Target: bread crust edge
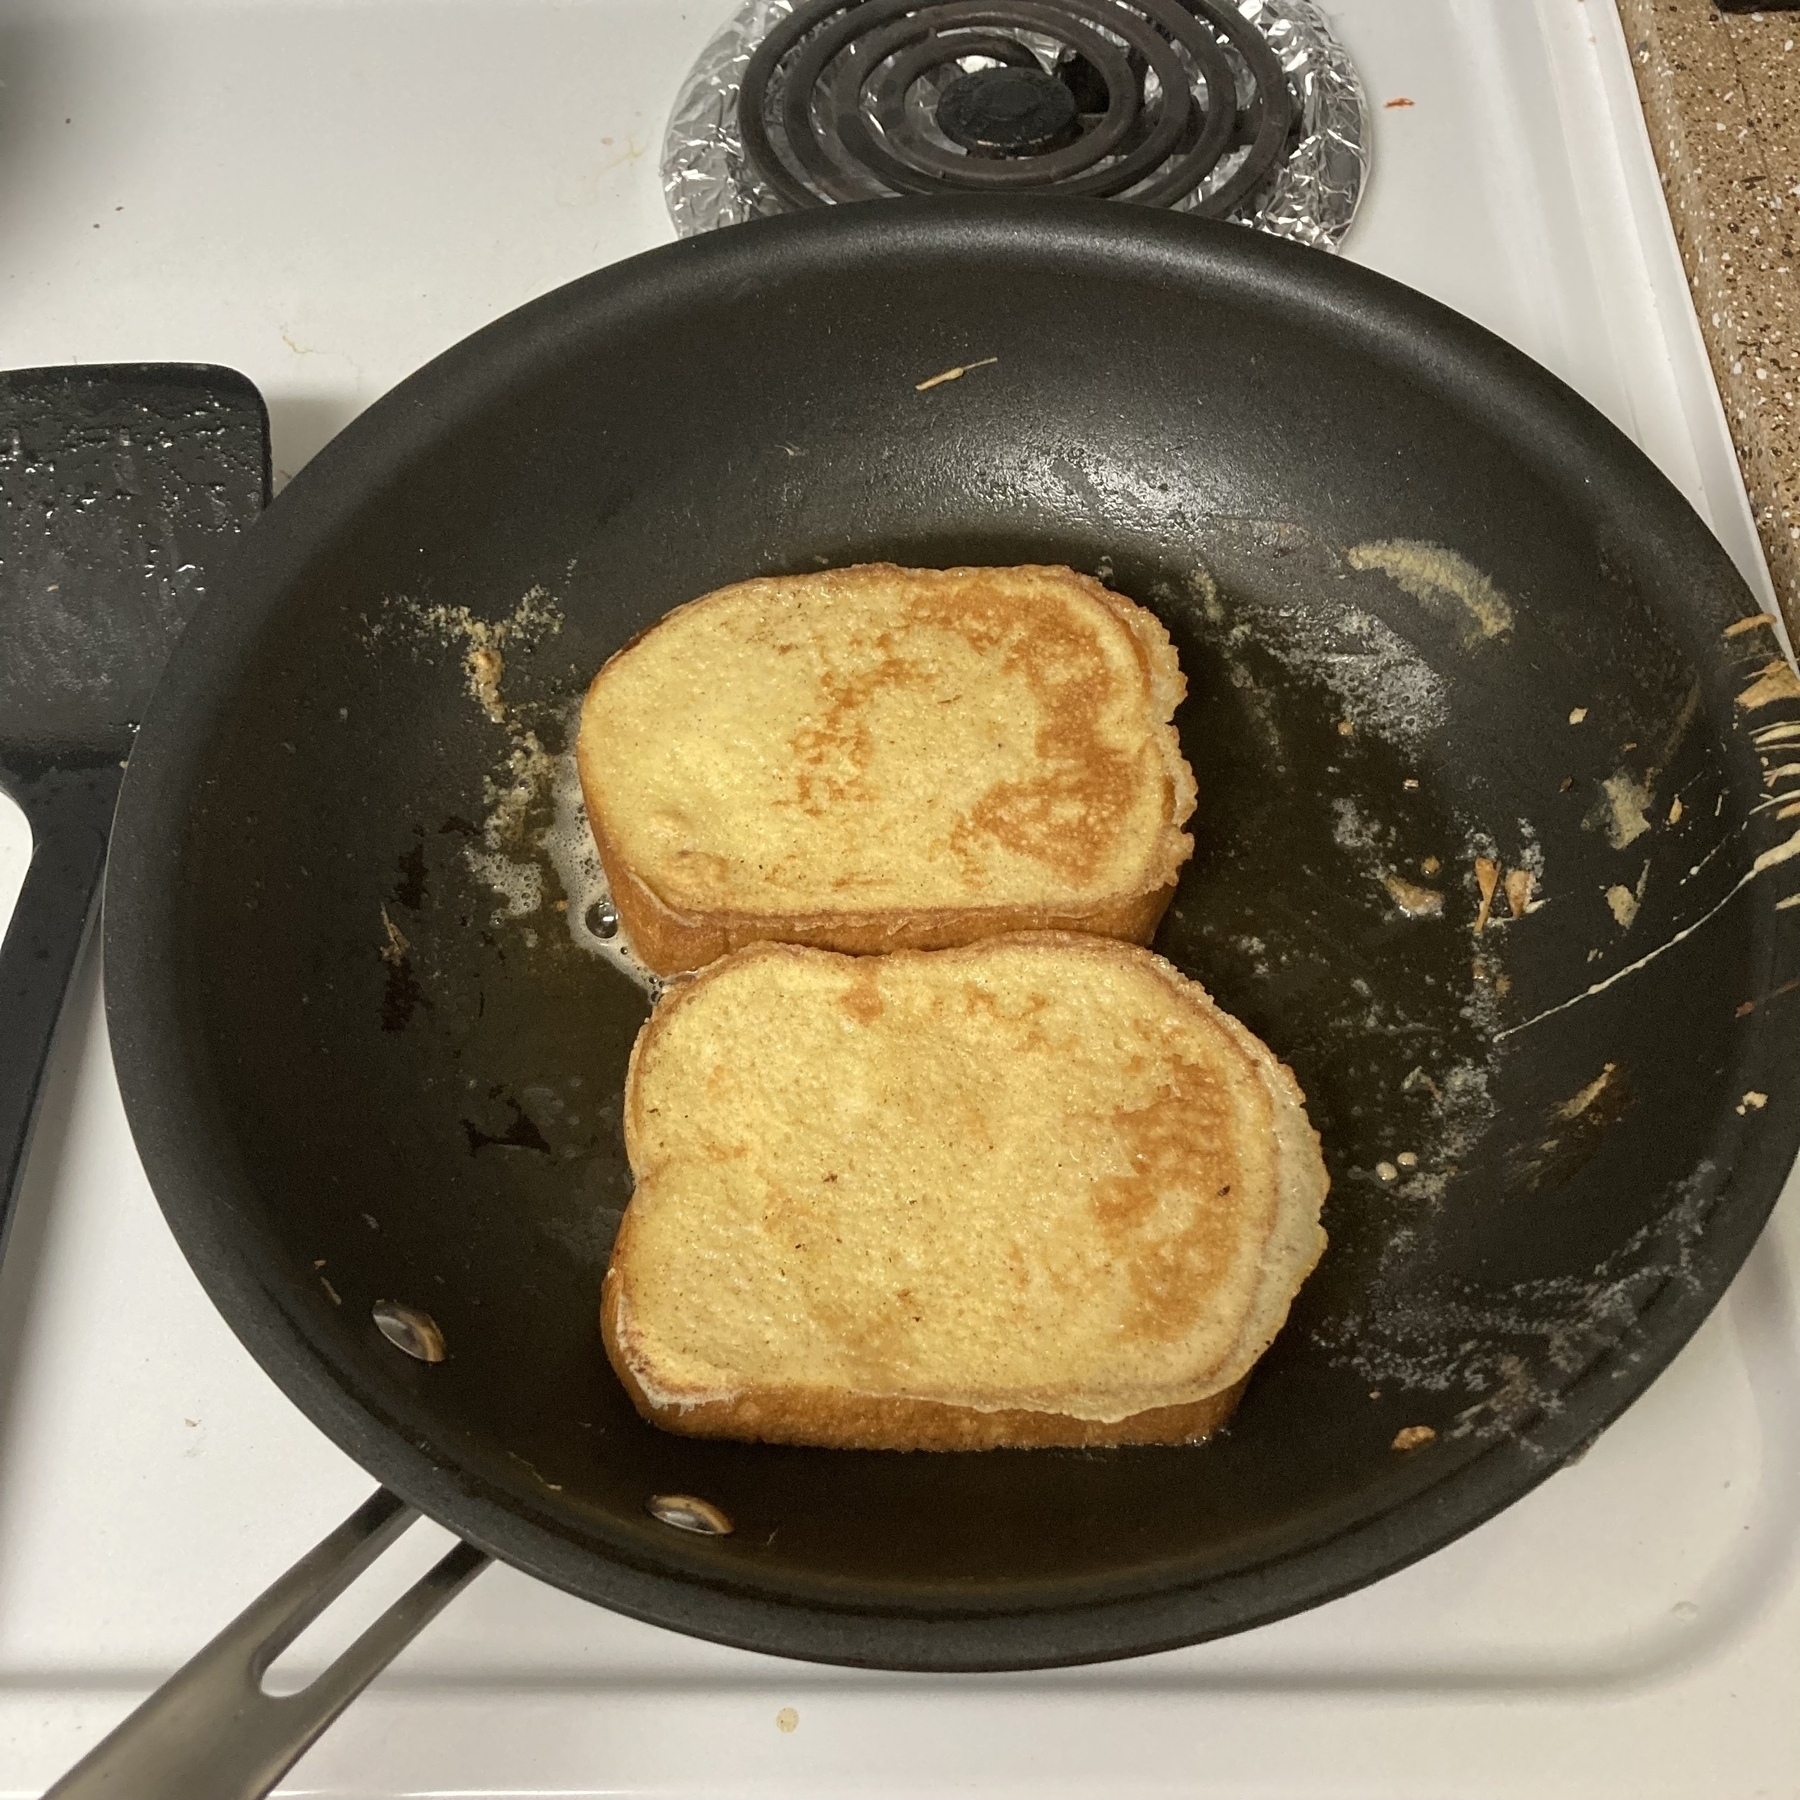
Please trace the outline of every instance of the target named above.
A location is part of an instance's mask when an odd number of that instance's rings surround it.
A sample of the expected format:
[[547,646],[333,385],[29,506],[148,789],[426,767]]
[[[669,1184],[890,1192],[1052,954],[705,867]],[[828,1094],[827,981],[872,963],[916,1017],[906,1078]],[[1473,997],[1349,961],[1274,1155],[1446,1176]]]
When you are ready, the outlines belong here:
[[[658,977],[691,972],[755,942],[780,942],[856,955],[961,948],[993,937],[1028,931],[1072,932],[1147,946],[1173,898],[1180,872],[1194,852],[1194,838],[1182,829],[1195,810],[1198,789],[1170,718],[1188,688],[1167,630],[1154,614],[1090,576],[1058,565],[1020,565],[1073,580],[1128,630],[1144,671],[1165,778],[1165,821],[1146,870],[1147,885],[1127,892],[1098,895],[1081,905],[1058,909],[1036,905],[788,914],[730,910],[686,911],[670,906],[626,860],[606,829],[603,780],[592,764],[585,730],[577,730],[576,757],[585,810],[624,938],[637,958]],[[589,684],[590,697],[611,665],[675,616],[751,582],[724,587],[675,608],[616,651]],[[854,568],[906,575],[897,565],[871,564]],[[929,572],[950,575],[974,572],[960,568]]]
[[675,1435],[822,1448],[937,1452],[1051,1448],[1105,1448],[1132,1445],[1190,1445],[1204,1442],[1229,1421],[1249,1380],[1248,1374],[1220,1392],[1192,1402],[1151,1409],[1110,1422],[1024,1409],[985,1411],[923,1399],[792,1388],[753,1388],[720,1400],[659,1404],[646,1395],[618,1342],[619,1284],[609,1277],[602,1289],[601,1331],[609,1360],[641,1418]]

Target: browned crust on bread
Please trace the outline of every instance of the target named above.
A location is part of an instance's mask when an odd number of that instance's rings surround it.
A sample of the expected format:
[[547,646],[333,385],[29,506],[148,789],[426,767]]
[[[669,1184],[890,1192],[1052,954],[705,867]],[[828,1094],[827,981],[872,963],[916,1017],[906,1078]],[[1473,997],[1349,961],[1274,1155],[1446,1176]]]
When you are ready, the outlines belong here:
[[932,1401],[819,1390],[755,1389],[726,1400],[660,1407],[646,1396],[616,1343],[617,1283],[609,1278],[602,1288],[601,1328],[608,1356],[642,1418],[673,1434],[807,1446],[875,1450],[974,1451],[998,1448],[1084,1448],[1201,1443],[1223,1426],[1235,1410],[1249,1377],[1218,1393],[1188,1404],[1151,1409],[1111,1423],[1019,1409],[988,1412]]
[[[671,906],[624,859],[606,829],[599,772],[590,767],[583,734],[577,737],[577,766],[587,814],[625,940],[639,960],[657,976],[694,971],[754,942],[778,942],[854,954],[950,949],[1017,932],[1070,932],[1148,945],[1175,893],[1179,872],[1193,853],[1194,841],[1182,828],[1196,805],[1196,785],[1171,724],[1158,726],[1164,761],[1166,821],[1146,886],[1132,892],[1100,896],[1089,906],[1065,910],[1031,906],[852,911],[782,914],[730,910],[682,911]],[[1166,718],[1187,690],[1169,635],[1156,616],[1094,579],[1063,566],[1018,565],[1020,571],[1065,577],[1099,602],[1128,629],[1152,695],[1152,706]],[[713,599],[728,587],[686,603],[631,639],[605,667],[660,629],[672,617]],[[895,564],[867,564],[840,573],[907,574]],[[974,575],[981,570],[953,567],[943,575]]]
[[734,951],[758,942],[776,942],[852,954],[951,949],[1018,932],[1066,932],[1148,945],[1175,892],[1175,882],[1143,893],[1111,898],[1090,909],[1063,913],[1028,907],[792,915],[728,912],[687,915],[671,910],[637,874],[620,865],[602,830],[595,828],[596,841],[622,931],[634,954],[655,974],[668,975],[701,969]]

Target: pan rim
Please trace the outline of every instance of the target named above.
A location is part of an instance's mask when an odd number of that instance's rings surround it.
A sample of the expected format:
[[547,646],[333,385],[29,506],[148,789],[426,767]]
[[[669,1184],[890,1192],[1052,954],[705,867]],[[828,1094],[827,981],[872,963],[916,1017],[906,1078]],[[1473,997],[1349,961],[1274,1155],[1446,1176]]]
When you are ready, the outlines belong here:
[[[1562,1392],[1560,1410],[1532,1425],[1529,1439],[1500,1438],[1393,1507],[1307,1550],[1240,1572],[1142,1595],[1012,1611],[903,1611],[802,1603],[581,1546],[513,1501],[492,1498],[358,1399],[273,1301],[232,1242],[233,1169],[204,1129],[205,1083],[158,1031],[173,1009],[169,870],[196,776],[205,716],[279,598],[283,575],[325,541],[421,446],[611,311],[629,316],[690,281],[743,282],[767,255],[833,266],[911,246],[981,257],[1004,251],[1106,264],[1116,277],[1242,291],[1339,332],[1369,355],[1430,386],[1460,375],[1459,401],[1596,491],[1660,524],[1670,553],[1716,571],[1693,595],[1694,619],[1670,619],[1698,645],[1753,603],[1724,552],[1674,488],[1631,442],[1555,377],[1471,321],[1371,271],[1237,227],[1095,201],[1020,196],[890,202],[768,220],[653,250],[552,291],[450,348],[377,403],[322,452],[242,542],[220,584],[230,602],[206,606],[175,654],[133,752],[115,829],[105,911],[106,1009],[127,1117],[160,1207],[212,1301],[266,1372],[332,1440],[411,1504],[493,1555],[568,1591],[642,1620],[737,1647],[817,1662],[934,1672],[1022,1670],[1103,1661],[1196,1643],[1285,1617],[1368,1584],[1451,1542],[1523,1496],[1595,1437],[1648,1387],[1708,1314],[1755,1241],[1800,1149],[1800,1076],[1766,1015],[1746,1020],[1734,1064],[1770,1102],[1739,1144],[1702,1236],[1703,1280],[1665,1285],[1615,1344]],[[1764,960],[1800,926],[1766,907],[1758,911],[1754,954]],[[1746,838],[1757,849],[1769,827],[1761,820]]]

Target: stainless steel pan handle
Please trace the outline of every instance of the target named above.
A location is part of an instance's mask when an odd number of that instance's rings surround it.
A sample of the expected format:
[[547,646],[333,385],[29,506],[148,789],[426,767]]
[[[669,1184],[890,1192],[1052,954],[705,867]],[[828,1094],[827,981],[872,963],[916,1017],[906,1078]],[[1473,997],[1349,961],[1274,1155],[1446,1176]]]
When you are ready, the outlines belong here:
[[292,1695],[270,1696],[262,1688],[263,1676],[278,1656],[417,1519],[417,1511],[383,1488],[277,1581],[50,1789],[44,1800],[260,1800],[375,1676],[489,1562],[486,1554],[464,1543],[449,1552],[308,1686]]

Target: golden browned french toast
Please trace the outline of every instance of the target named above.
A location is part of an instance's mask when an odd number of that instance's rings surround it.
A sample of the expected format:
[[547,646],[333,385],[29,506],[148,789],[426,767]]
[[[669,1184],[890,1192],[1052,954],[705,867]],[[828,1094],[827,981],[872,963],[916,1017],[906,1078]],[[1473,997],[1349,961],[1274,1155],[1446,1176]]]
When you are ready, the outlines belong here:
[[656,973],[695,969],[750,941],[787,941],[853,952],[956,946],[1009,930],[1054,928],[1147,942],[1193,844],[1181,828],[1194,808],[1195,785],[1169,721],[1186,687],[1167,633],[1153,615],[1089,578],[1062,567],[919,569],[870,565],[737,583],[678,608],[613,657],[592,682],[582,710],[577,755],[586,808],[626,939]]
[[674,1432],[838,1447],[941,1449],[1198,1441],[1222,1423],[1325,1245],[1318,1215],[1329,1183],[1296,1081],[1260,1041],[1166,962],[1137,947],[1069,934],[1029,932],[946,952],[857,957],[771,944],[750,947],[671,987],[638,1038],[627,1079],[624,1128],[636,1184],[604,1282],[601,1323],[609,1358],[643,1416]]

